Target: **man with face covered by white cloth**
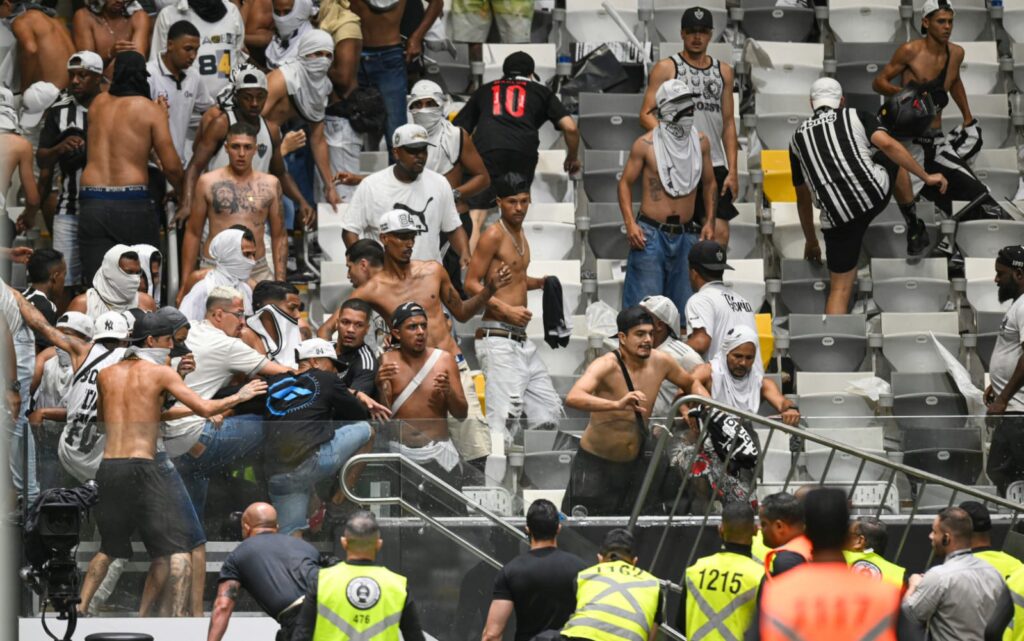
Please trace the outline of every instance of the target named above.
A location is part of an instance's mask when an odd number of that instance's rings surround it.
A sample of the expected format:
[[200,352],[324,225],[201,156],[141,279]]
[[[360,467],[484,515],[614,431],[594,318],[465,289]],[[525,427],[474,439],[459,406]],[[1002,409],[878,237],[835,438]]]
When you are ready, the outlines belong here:
[[[633,306],[647,295],[665,295],[673,301],[678,309],[684,309],[692,291],[688,277],[688,252],[697,240],[713,238],[715,225],[716,186],[708,139],[693,127],[695,103],[686,83],[673,79],[663,83],[657,92],[655,113],[659,124],[655,129],[638,138],[632,147],[618,187],[619,204],[630,246],[623,296],[623,308]],[[702,227],[692,221],[698,185],[703,185],[704,209],[708,213]],[[631,195],[633,182],[642,177],[642,196],[640,209],[634,218]]]
[[94,276],[92,282],[93,286],[84,293],[74,298],[69,306],[67,311],[76,311],[84,313],[94,321],[105,312],[112,311],[120,312],[132,308],[138,308],[148,311],[153,311],[157,308],[154,299],[147,293],[139,292],[142,270],[139,255],[133,246],[118,244],[106,252],[100,267]]
[[298,53],[298,43],[304,34],[314,29],[310,20],[318,15],[318,8],[312,0],[294,0],[290,10],[284,15],[278,15],[278,11],[285,2],[278,0],[272,3],[274,9],[272,16],[274,27],[274,35],[265,52],[268,67],[272,69],[280,67],[286,60],[297,57]]
[[740,325],[729,330],[720,349],[711,362],[697,366],[692,375],[711,392],[712,399],[745,411],[756,413],[763,399],[780,413],[782,422],[796,426],[801,418],[796,404],[784,396],[775,381],[765,377],[759,362],[759,337],[753,329]]
[[206,301],[209,293],[218,287],[228,287],[238,290],[242,295],[243,305],[246,316],[252,313],[252,290],[248,281],[255,264],[255,239],[250,229],[235,226],[221,232],[214,237],[210,244],[210,252],[214,268],[194,271],[188,280],[195,283],[186,293],[178,309],[191,321],[200,321],[206,316]]

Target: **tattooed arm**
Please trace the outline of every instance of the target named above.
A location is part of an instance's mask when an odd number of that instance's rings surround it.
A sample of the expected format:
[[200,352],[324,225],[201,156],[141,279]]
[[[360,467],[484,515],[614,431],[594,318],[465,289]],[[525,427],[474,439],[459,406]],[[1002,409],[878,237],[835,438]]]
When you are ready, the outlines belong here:
[[270,230],[273,260],[272,268],[277,280],[286,280],[286,264],[288,253],[288,242],[281,204],[282,192],[282,185],[279,180],[271,179],[274,193],[269,206],[268,219]]
[[217,595],[212,609],[207,641],[221,641],[224,635],[237,600],[238,594],[241,587],[238,580],[226,580],[219,583]]

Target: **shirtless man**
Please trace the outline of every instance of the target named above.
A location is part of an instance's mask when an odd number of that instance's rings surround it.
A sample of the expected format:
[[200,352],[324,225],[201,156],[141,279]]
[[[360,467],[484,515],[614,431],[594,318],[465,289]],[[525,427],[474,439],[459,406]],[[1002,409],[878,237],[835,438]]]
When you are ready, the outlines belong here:
[[[644,458],[640,454],[647,422],[663,381],[668,380],[679,388],[681,394],[692,393],[708,396],[706,390],[679,366],[669,354],[653,349],[654,320],[644,308],[637,306],[622,310],[617,317],[619,350],[602,356],[591,363],[566,397],[566,406],[592,414],[573,461],[570,481],[561,509],[569,515],[576,506],[584,506],[589,516],[629,514],[645,472]],[[632,386],[627,385],[619,358],[629,374]]]
[[265,50],[272,40],[275,33],[274,28],[272,0],[248,0],[242,4],[241,13],[245,27],[245,36],[244,41],[246,49],[253,60],[261,66],[265,66]]
[[124,0],[91,0],[73,14],[72,33],[77,50],[95,51],[102,57],[108,78],[112,70],[111,64],[116,54],[125,51],[136,51],[148,57],[152,25],[152,21],[147,13],[137,3]]
[[415,216],[404,210],[392,210],[381,217],[381,238],[385,251],[384,268],[365,284],[354,291],[351,297],[366,301],[385,319],[390,318],[393,312],[402,302],[413,301],[423,306],[429,319],[427,345],[445,350],[455,358],[469,405],[469,422],[460,426],[452,426],[458,431],[456,441],[462,456],[480,467],[491,451],[490,431],[486,425],[475,392],[475,384],[469,372],[469,366],[451,334],[442,306],[446,307],[454,319],[465,322],[482,310],[494,293],[511,282],[511,272],[508,266],[501,266],[488,275],[482,292],[464,301],[456,291],[444,267],[436,261],[413,261],[411,257],[418,233],[422,228]]
[[[676,78],[661,83],[656,95],[658,127],[638,138],[632,147],[618,187],[619,203],[630,247],[623,293],[623,307],[632,307],[647,295],[664,295],[672,299],[678,309],[684,309],[692,291],[688,278],[688,249],[700,239],[713,239],[715,230],[716,185],[708,138],[693,127],[695,102],[687,84]],[[637,216],[633,217],[631,187],[638,178],[642,178],[642,200]],[[705,217],[701,228],[693,220],[698,186],[702,186]]]
[[[277,178],[269,174],[253,170],[253,158],[257,151],[257,129],[246,122],[237,122],[229,127],[225,145],[230,161],[228,166],[210,171],[199,178],[183,245],[183,275],[191,271],[199,251],[199,243],[204,225],[209,223],[209,236],[202,255],[209,257],[209,241],[222,231],[241,223],[251,230],[256,241],[256,265],[250,276],[256,282],[273,279],[284,280],[286,275],[287,235],[281,210],[281,185]],[[268,265],[267,249],[264,245],[264,227],[269,220],[274,268]]]
[[0,16],[8,25],[17,41],[18,69],[20,76],[20,93],[37,81],[49,82],[62,89],[69,85],[64,65],[75,51],[74,43],[64,23],[55,17],[56,12],[34,3],[3,0],[0,4]]
[[[267,78],[263,72],[251,64],[243,64],[232,70],[231,81],[233,91],[227,96],[218,96],[219,104],[205,112],[200,122],[191,158],[188,165],[175,221],[185,221],[191,213],[194,189],[200,175],[205,171],[227,166],[230,162],[224,145],[229,127],[238,122],[244,122],[258,129],[256,151],[252,161],[255,171],[273,174],[280,182],[283,193],[297,203],[300,219],[309,226],[315,218],[315,210],[304,198],[284,163],[280,127],[261,116],[267,97]],[[182,266],[183,270],[193,268],[199,247],[190,250],[190,242],[200,242],[190,240],[191,228],[186,226]],[[301,131],[289,135],[299,136]]]
[[[703,7],[689,7],[683,14],[681,21],[681,39],[684,45],[680,52],[658,62],[651,70],[639,116],[641,125],[648,130],[656,129],[658,121],[654,113],[656,92],[667,79],[680,79],[690,86],[695,102],[694,127],[707,137],[710,145],[715,177],[720,189],[716,209],[716,240],[724,246],[728,246],[729,220],[739,214],[732,203],[738,194],[738,166],[737,161],[739,146],[734,118],[733,87],[735,76],[732,66],[726,61],[716,59],[707,53],[713,31],[712,13]],[[699,186],[696,198],[694,220],[700,223],[704,218],[702,194]]]
[[527,291],[543,288],[544,278],[527,276],[531,258],[529,245],[522,228],[530,203],[530,184],[524,175],[511,173],[493,178],[493,186],[501,215],[500,221],[483,232],[467,272],[465,288],[473,296],[483,289],[481,279],[506,265],[511,273],[511,283],[497,292],[488,302],[481,327],[476,333],[476,353],[486,378],[487,419],[491,432],[508,436],[505,424],[512,395],[522,399],[530,428],[562,418],[561,401],[535,345],[527,337],[527,326],[533,314],[527,307]]
[[[306,32],[299,40],[297,57],[287,61],[267,76],[267,96],[262,115],[268,122],[280,127],[292,121],[308,127],[309,131],[307,138],[317,170],[323,183],[326,202],[333,206],[339,204],[340,200],[335,190],[324,126],[327,104],[332,91],[331,80],[326,76],[333,57],[334,43],[330,35],[318,28]],[[308,226],[313,221],[304,221]]]
[[[873,89],[884,96],[892,96],[911,86],[930,96],[937,110],[930,129],[921,135],[908,135],[899,131],[890,131],[891,135],[900,141],[927,173],[940,173],[948,180],[948,188],[943,195],[937,188],[925,185],[919,177],[910,175],[913,194],[919,193],[935,203],[947,216],[951,214],[952,200],[961,200],[998,209],[985,187],[949,142],[941,128],[941,114],[951,97],[962,113],[964,129],[978,125],[971,112],[960,73],[965,53],[962,47],[950,41],[955,13],[945,0],[928,0],[923,4],[921,30],[924,37],[901,45],[874,79]],[[909,226],[924,227],[917,220],[914,202],[899,207]],[[938,248],[948,254],[953,250],[943,242]],[[972,206],[962,211],[961,216],[969,210],[981,211]],[[891,82],[898,77],[900,85]],[[887,124],[883,114],[882,123]]]
[[[346,249],[346,264],[347,278],[354,288],[360,288],[368,282],[384,268],[384,251],[380,243],[375,240],[367,238],[358,240]],[[387,343],[388,328],[383,318],[377,311],[372,311],[368,321],[369,329],[364,339],[374,355],[379,355]],[[343,331],[340,323],[341,309],[340,307],[317,329],[317,335],[329,341],[334,333]]]
[[139,320],[133,335],[145,337],[140,347],[131,349],[124,360],[103,370],[97,378],[99,419],[106,427],[106,443],[96,479],[102,495],[95,511],[101,538],[101,552],[90,563],[87,578],[104,575],[111,558],[128,558],[131,554],[131,536],[137,528],[151,559],[169,557],[170,576],[164,599],[173,616],[185,616],[189,606],[191,568],[189,535],[176,515],[180,510],[176,492],[156,460],[163,405],[168,395],[172,395],[189,409],[203,417],[214,416],[264,393],[267,384],[262,380],[252,381],[232,396],[218,400],[205,400],[188,387],[177,372],[166,365],[173,342],[173,327],[153,313]]
[[454,357],[446,350],[429,347],[427,312],[419,304],[409,301],[397,306],[391,318],[392,335],[399,348],[383,354],[377,378],[382,402],[391,409],[392,418],[408,420],[402,422],[397,444],[392,447],[446,480],[455,481],[453,471],[459,466],[459,455],[451,441],[447,418],[465,419],[468,414],[467,399],[461,386],[456,382],[460,374]]
[[27,230],[34,220],[40,204],[40,195],[33,172],[33,151],[31,143],[19,133],[18,115],[14,107],[14,97],[8,88],[0,86],[0,202],[0,210],[6,215],[6,207],[5,196],[10,186],[13,175],[17,170],[26,199],[25,210],[18,221],[18,231]]
[[443,0],[428,0],[422,20],[404,44],[400,28],[403,15],[406,9],[407,0],[351,0],[351,8],[360,17],[362,29],[362,49],[360,56],[358,83],[360,87],[376,87],[382,94],[388,116],[386,133],[389,150],[394,130],[406,122],[407,64],[418,58],[423,52],[423,38],[430,27],[441,14],[443,7]]
[[117,243],[160,245],[159,224],[149,194],[149,175],[147,166],[152,152],[156,154],[166,178],[177,192],[181,190],[183,174],[182,167],[171,136],[166,108],[151,100],[145,58],[137,51],[117,53],[110,93],[100,94],[92,101],[88,116],[89,135],[86,167],[82,175],[82,186],[79,192],[80,208],[79,238],[85,283],[91,280],[107,250]]

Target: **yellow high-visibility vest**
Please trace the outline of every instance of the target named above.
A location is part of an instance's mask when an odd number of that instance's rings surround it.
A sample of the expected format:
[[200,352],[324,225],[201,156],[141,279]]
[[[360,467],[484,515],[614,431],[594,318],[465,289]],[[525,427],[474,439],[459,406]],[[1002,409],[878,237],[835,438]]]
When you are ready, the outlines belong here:
[[1019,559],[1005,552],[996,550],[983,550],[973,553],[975,556],[984,560],[995,568],[1006,581],[1010,576],[1024,565]]
[[890,562],[875,552],[860,552],[844,550],[843,554],[848,565],[854,570],[866,575],[878,578],[899,588],[904,585],[905,568]]
[[633,565],[622,561],[613,561],[598,564],[580,572],[577,577],[577,608],[561,631],[563,636],[598,641],[649,641],[660,600],[660,583],[656,577]]
[[407,596],[406,578],[380,566],[340,564],[320,570],[318,576],[317,601],[317,616],[313,641],[400,641],[399,626]]
[[734,552],[724,551],[700,559],[686,570],[685,586],[686,592],[686,636],[689,641],[742,641],[747,630],[754,622],[757,591],[764,574],[764,567],[749,557]]
[[1020,641],[1024,640],[1024,567],[1011,575],[1007,580],[1007,586],[1009,590],[1013,605],[1013,616],[1008,626],[1003,635],[1003,641]]

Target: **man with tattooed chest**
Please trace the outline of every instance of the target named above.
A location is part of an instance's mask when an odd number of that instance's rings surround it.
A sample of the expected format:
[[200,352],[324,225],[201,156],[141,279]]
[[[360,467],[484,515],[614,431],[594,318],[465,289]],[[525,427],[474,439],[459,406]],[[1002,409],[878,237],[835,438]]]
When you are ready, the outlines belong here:
[[[197,183],[189,222],[201,229],[205,221],[210,225],[209,239],[213,239],[220,232],[234,225],[243,225],[251,230],[256,241],[256,265],[252,272],[252,279],[257,282],[268,280],[284,280],[287,255],[287,237],[280,204],[281,188],[279,180],[272,175],[254,170],[252,165],[257,143],[257,129],[250,124],[239,121],[230,126],[224,146],[229,158],[228,165],[202,175]],[[268,264],[263,229],[269,220],[272,247],[273,267]],[[205,247],[202,255],[207,255],[209,248]]]

